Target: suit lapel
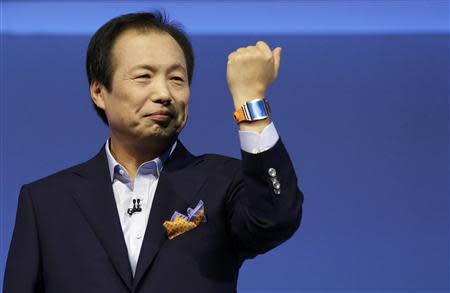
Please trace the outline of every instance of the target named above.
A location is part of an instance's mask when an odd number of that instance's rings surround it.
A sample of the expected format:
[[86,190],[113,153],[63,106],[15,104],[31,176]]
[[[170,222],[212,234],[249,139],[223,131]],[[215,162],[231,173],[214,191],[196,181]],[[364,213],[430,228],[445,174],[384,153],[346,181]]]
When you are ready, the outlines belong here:
[[160,176],[152,205],[140,254],[133,283],[133,288],[136,288],[145,273],[152,263],[161,247],[167,239],[166,231],[163,225],[164,220],[169,220],[175,210],[184,213],[189,206],[194,207],[198,202],[192,202],[205,179],[192,172],[192,168],[195,157],[187,151],[185,147],[178,141],[177,146],[165,164]]
[[102,148],[100,152],[92,159],[84,164],[76,173],[85,181],[78,185],[79,188],[74,196],[75,200],[100,241],[116,270],[127,287],[131,290],[132,282],[132,274],[126,246],[114,197],[105,150]]
[[198,203],[193,201],[206,178],[192,172],[193,163],[199,161],[178,141],[177,146],[165,163],[159,179],[148,221],[145,234],[138,261],[134,280],[133,278],[126,245],[113,193],[106,154],[104,148],[92,159],[84,164],[75,172],[82,181],[73,197],[101,243],[122,280],[131,292],[137,286],[150,266],[164,242],[168,239],[163,224],[164,220],[169,220],[175,210],[184,213],[188,207],[193,207]]

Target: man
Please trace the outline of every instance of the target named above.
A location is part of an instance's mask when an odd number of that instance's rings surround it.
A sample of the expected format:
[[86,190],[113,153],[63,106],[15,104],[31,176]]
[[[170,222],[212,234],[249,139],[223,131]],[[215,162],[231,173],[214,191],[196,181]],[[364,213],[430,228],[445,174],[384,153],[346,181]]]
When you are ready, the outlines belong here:
[[245,259],[252,258],[273,248],[289,238],[299,227],[303,197],[298,188],[295,173],[287,153],[270,119],[268,105],[264,99],[267,86],[277,78],[281,48],[271,49],[262,40],[253,46],[239,49],[229,55],[227,66],[227,80],[236,110],[234,116],[239,125],[243,161],[217,155],[192,156],[177,138],[187,121],[190,83],[192,79],[194,59],[190,43],[182,31],[168,22],[158,13],[138,13],[121,16],[110,21],[100,28],[91,39],[87,55],[87,68],[91,97],[97,111],[110,128],[110,138],[95,157],[88,161],[22,187],[14,231],[7,261],[3,292],[235,292],[239,269]]

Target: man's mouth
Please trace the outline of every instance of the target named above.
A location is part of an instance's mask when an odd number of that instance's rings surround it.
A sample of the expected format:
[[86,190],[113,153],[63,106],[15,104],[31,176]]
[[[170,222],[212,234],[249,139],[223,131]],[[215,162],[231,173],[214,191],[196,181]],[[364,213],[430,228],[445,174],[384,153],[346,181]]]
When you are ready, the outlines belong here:
[[150,119],[156,122],[166,122],[170,121],[173,117],[173,116],[170,112],[166,111],[158,111],[153,113],[145,115],[145,117]]
[[148,116],[149,118],[155,121],[162,121],[160,122],[169,121],[172,117],[170,115],[164,114],[153,114]]

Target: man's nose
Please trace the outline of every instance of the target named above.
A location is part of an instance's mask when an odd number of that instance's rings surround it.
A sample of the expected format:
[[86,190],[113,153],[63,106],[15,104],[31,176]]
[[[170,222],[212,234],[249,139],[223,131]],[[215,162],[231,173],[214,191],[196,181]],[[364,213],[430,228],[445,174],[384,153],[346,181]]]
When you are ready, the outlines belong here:
[[172,99],[171,93],[170,92],[168,82],[165,80],[161,79],[157,81],[155,79],[154,87],[154,91],[151,99],[152,99],[153,102],[158,103],[164,104],[166,105],[171,103]]

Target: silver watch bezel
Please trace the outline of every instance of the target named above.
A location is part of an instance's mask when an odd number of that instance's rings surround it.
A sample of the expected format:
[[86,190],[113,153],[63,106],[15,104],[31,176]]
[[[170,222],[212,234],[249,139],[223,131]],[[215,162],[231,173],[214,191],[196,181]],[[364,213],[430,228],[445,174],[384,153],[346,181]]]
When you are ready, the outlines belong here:
[[265,119],[269,117],[271,113],[271,110],[269,104],[265,98],[263,99],[256,99],[249,101],[246,102],[242,107],[244,115],[246,121],[256,121]]

